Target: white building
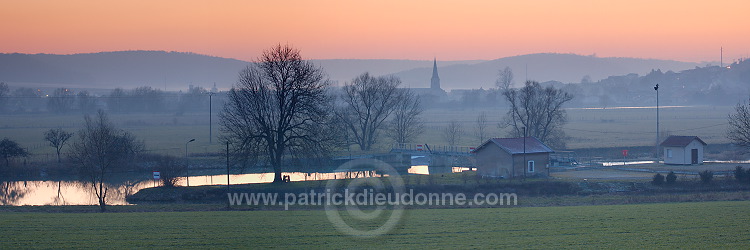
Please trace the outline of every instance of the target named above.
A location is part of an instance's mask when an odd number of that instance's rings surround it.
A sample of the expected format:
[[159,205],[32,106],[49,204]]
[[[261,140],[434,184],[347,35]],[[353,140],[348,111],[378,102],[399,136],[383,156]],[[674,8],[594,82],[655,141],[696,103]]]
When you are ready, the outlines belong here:
[[663,147],[663,158],[665,164],[692,165],[695,164],[703,164],[704,148],[707,144],[696,136],[671,136],[659,145]]

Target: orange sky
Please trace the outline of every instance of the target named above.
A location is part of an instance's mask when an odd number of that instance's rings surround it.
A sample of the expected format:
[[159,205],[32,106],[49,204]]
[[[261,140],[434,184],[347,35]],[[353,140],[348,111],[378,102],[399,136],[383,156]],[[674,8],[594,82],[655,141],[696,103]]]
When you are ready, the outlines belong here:
[[373,59],[431,59],[435,57],[442,60],[487,59],[541,52],[572,53],[605,57],[633,57],[667,59],[687,61],[718,61],[720,46],[724,47],[725,62],[750,56],[750,0],[709,1],[677,0],[673,1],[633,0],[568,0],[473,1],[469,0],[377,0],[314,1],[290,0],[229,1],[155,0],[142,1],[78,0],[0,0],[0,53],[58,53],[62,54],[128,50],[158,50],[191,52],[247,60],[255,59],[261,51],[276,43],[288,43],[302,50],[303,57],[319,59],[344,58]]

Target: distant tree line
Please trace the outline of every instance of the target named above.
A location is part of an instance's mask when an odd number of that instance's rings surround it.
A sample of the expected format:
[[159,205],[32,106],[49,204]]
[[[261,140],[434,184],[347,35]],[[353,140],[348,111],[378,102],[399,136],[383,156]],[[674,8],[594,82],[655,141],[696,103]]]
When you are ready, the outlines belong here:
[[[128,90],[121,88],[116,88],[107,94],[95,95],[86,90],[77,91],[69,88],[58,88],[48,91],[23,87],[12,89],[4,82],[0,82],[0,113],[40,113],[71,114],[75,113],[84,114],[90,114],[99,109],[114,113],[173,113],[180,114],[194,112],[204,112],[209,110],[209,99],[213,101],[213,104],[218,106],[223,104],[226,93],[211,93],[203,87],[190,85],[186,92],[167,92],[147,86],[143,86]],[[209,98],[209,94],[214,95]]]

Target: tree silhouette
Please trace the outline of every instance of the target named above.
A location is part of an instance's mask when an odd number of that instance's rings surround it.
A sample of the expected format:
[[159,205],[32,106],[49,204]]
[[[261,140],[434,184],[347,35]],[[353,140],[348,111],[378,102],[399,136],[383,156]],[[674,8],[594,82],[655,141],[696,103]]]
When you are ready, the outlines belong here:
[[289,153],[293,156],[304,155],[314,156],[326,154],[333,139],[330,123],[331,119],[331,100],[327,94],[328,82],[324,78],[323,70],[316,67],[311,63],[302,59],[299,51],[289,46],[277,45],[263,52],[259,60],[249,66],[240,73],[239,82],[228,92],[228,99],[220,116],[221,129],[224,135],[222,139],[231,143],[234,151],[248,158],[263,158],[274,170],[274,183],[283,183],[282,174],[284,159]]
[[0,155],[5,161],[6,168],[10,166],[10,159],[17,157],[25,157],[29,155],[28,151],[20,146],[18,143],[7,138],[0,141]]
[[73,135],[73,133],[67,132],[60,128],[55,129],[51,129],[45,132],[45,137],[44,139],[50,143],[50,146],[55,147],[56,150],[58,163],[62,162],[61,161],[61,149],[65,144]]

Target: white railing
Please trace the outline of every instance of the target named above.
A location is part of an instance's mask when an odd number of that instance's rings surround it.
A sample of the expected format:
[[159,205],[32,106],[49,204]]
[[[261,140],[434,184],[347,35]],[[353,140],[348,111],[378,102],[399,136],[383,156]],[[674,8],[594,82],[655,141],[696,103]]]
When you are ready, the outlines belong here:
[[460,146],[440,145],[426,144],[404,143],[394,143],[392,146],[392,150],[403,151],[422,151],[428,153],[473,153],[475,147],[467,146]]

